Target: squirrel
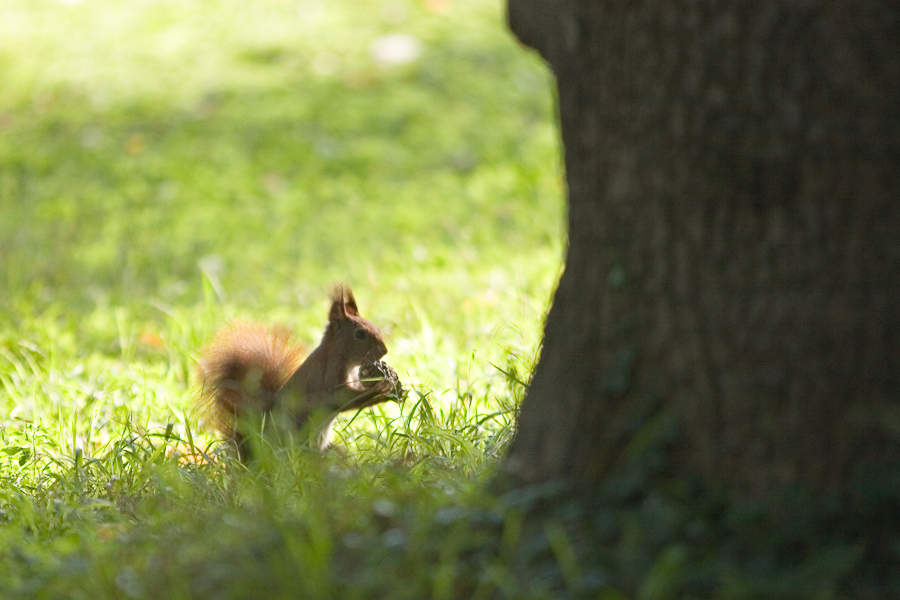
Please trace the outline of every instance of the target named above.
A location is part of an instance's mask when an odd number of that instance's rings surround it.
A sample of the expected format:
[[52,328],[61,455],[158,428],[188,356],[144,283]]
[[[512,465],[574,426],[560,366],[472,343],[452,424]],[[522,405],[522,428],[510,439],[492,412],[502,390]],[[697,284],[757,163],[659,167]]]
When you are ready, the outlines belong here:
[[237,448],[239,458],[245,462],[251,458],[246,438],[263,417],[283,423],[296,430],[309,429],[314,445],[323,451],[330,446],[333,422],[340,412],[361,409],[391,400],[402,402],[403,390],[393,369],[380,360],[388,351],[381,333],[373,323],[361,317],[351,289],[343,284],[336,284],[331,291],[331,304],[327,325],[321,343],[302,361],[303,348],[292,341],[290,331],[280,327],[271,329],[260,323],[237,321],[224,328],[203,351],[197,366],[197,376],[200,386],[198,404],[215,428]]

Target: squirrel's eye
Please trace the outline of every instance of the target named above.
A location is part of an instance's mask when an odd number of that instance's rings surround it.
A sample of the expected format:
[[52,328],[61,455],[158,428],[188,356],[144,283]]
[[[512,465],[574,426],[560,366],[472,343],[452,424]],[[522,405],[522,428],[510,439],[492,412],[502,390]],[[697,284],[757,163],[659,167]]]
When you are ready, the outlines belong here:
[[367,334],[365,330],[363,329],[356,329],[354,333],[354,337],[357,339],[361,340],[366,338]]

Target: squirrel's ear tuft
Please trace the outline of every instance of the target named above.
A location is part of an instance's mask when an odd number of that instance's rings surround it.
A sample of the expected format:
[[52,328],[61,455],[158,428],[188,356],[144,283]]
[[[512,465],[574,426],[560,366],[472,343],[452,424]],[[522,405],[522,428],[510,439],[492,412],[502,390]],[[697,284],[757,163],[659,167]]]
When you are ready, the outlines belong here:
[[329,320],[344,319],[350,317],[359,317],[359,311],[353,294],[349,286],[338,283],[332,288],[331,295],[332,303],[329,315]]

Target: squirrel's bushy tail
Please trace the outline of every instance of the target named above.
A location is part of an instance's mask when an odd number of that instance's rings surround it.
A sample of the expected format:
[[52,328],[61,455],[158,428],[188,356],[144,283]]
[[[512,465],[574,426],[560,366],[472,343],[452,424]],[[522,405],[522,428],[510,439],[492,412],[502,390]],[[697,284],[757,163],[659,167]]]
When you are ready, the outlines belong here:
[[290,331],[281,327],[270,328],[263,324],[246,321],[235,321],[220,331],[215,338],[203,351],[197,366],[197,376],[200,386],[198,404],[213,426],[229,438],[234,438],[236,419],[247,410],[266,411],[273,409],[277,393],[302,362],[304,348],[293,341]]

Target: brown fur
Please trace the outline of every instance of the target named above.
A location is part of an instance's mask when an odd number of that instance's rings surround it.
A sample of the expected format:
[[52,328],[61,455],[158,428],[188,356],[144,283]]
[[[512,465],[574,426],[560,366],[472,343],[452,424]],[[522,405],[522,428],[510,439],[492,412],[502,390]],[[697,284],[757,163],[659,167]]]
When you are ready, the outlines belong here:
[[302,361],[302,347],[293,342],[289,332],[282,328],[270,329],[259,323],[237,321],[220,331],[211,344],[205,348],[197,369],[200,386],[199,405],[210,421],[226,438],[237,443],[243,457],[247,456],[240,427],[241,418],[252,413],[261,415],[276,412],[288,418],[299,429],[309,421],[314,412],[322,413],[320,448],[328,445],[331,423],[340,411],[367,407],[393,398],[394,384],[386,379],[366,388],[357,378],[359,365],[379,360],[387,351],[381,333],[375,325],[360,316],[356,302],[349,287],[338,283],[332,290],[328,324],[321,343]]

